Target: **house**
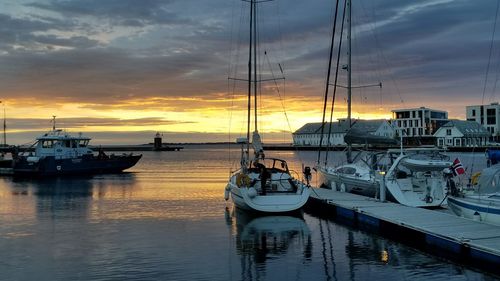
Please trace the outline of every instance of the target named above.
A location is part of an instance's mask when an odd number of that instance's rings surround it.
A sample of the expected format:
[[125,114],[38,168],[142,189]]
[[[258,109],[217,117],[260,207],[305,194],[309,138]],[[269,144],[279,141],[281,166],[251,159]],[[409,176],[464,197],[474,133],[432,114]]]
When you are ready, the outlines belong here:
[[485,127],[487,131],[491,134],[493,140],[497,141],[500,140],[500,106],[498,102],[487,105],[478,105],[466,106],[466,117],[468,121],[474,121],[480,124]]
[[[376,120],[363,120],[360,119],[352,121],[352,127],[364,132],[375,135],[388,137],[392,138],[396,136],[396,128],[386,120],[382,119]],[[296,146],[319,146],[321,135],[321,121],[316,123],[308,123],[303,126],[292,134],[293,140],[293,144]],[[347,119],[340,119],[336,122],[326,123],[323,132],[323,139],[322,146],[330,145],[331,146],[346,145],[343,138],[350,128]]]
[[482,126],[478,123],[474,121],[452,120],[447,123],[443,125],[435,132],[434,136],[436,139],[436,144],[441,147],[445,146],[454,147],[468,147],[483,146],[487,145],[488,139],[490,137],[490,133]]
[[392,110],[393,116],[393,124],[401,129],[403,137],[406,139],[405,142],[412,142],[408,139],[413,139],[413,142],[417,142],[424,144],[430,144],[435,142],[433,136],[438,128],[449,121],[447,112],[445,111],[432,109],[424,107],[418,107],[420,108],[400,109]]

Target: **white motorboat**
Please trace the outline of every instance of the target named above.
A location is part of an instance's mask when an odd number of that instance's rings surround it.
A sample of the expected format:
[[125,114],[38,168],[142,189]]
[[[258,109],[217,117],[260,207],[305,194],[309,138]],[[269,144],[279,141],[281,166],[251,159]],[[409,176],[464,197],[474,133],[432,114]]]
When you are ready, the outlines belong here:
[[[237,142],[241,144],[241,155],[240,168],[233,172],[226,187],[225,197],[226,201],[230,196],[237,207],[242,209],[266,213],[286,213],[300,210],[308,200],[310,192],[310,186],[293,177],[285,160],[265,157],[260,136],[257,129],[257,100],[260,84],[257,73],[257,58],[258,50],[256,44],[257,36],[255,28],[256,12],[258,1],[250,0],[250,19],[251,23],[249,43],[250,47],[248,63],[248,91],[247,138],[238,138]],[[254,104],[254,131],[252,135],[252,146],[250,142],[252,100]],[[250,157],[250,146],[253,147],[254,156]]]
[[500,164],[497,164],[483,170],[478,178],[477,183],[464,190],[452,190],[452,194],[448,199],[448,206],[456,215],[467,218],[493,224],[500,225]]

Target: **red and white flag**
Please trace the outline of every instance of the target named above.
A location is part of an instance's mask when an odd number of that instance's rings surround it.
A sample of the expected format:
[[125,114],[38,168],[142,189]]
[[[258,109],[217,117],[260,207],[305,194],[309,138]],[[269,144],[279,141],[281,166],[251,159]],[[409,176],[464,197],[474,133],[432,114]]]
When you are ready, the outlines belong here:
[[451,167],[452,171],[455,176],[464,174],[465,172],[465,170],[462,164],[458,158],[456,158],[453,162],[452,166]]

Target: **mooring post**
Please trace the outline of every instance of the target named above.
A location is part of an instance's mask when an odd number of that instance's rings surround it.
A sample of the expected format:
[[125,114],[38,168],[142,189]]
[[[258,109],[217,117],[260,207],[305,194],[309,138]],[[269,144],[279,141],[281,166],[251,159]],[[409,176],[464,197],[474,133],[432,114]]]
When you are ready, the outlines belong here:
[[384,202],[386,201],[386,196],[385,177],[385,172],[381,171],[377,171],[377,180],[379,184],[379,201]]

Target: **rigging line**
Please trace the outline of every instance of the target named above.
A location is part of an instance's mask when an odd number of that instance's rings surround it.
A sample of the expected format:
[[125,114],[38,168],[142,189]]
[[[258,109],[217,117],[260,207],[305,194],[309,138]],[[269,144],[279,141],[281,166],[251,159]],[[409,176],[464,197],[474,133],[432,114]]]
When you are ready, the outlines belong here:
[[[497,1],[493,28],[490,45],[488,61],[486,70],[485,79],[483,87],[483,90],[481,104],[482,106],[484,103],[484,101],[487,83],[492,53],[495,34],[498,16],[498,13],[500,5],[500,1]],[[472,164],[471,166],[469,180],[472,176],[474,167],[475,159],[474,161],[475,155],[475,147],[477,146],[473,146],[472,153],[473,153],[472,160]]]
[[[337,60],[336,67],[334,82],[335,86],[337,84],[339,68],[339,66],[341,55],[341,49],[343,38],[343,32],[345,20],[346,8],[347,0],[344,1],[344,6],[341,27],[341,31],[337,56]],[[335,100],[337,88],[338,87],[334,86],[332,98],[332,101],[330,115],[330,119],[328,135],[328,146],[325,157],[325,163],[324,161],[325,166],[327,165],[329,152],[331,147],[330,142],[330,137],[332,129],[333,116],[334,110]]]
[[[491,61],[493,46],[497,23],[499,6],[500,5],[500,1],[497,1],[497,4],[495,14],[493,29],[489,50],[488,62],[487,65],[485,79],[483,87],[482,100],[481,104],[484,104],[484,101],[487,84],[489,74],[489,70]],[[494,92],[493,94],[492,92],[492,98],[493,96]]]
[[317,165],[319,165],[321,156],[321,152],[325,122],[326,109],[328,101],[328,96],[330,80],[331,69],[333,52],[335,40],[336,25],[337,23],[338,10],[339,0],[337,0],[335,10],[334,21],[332,29],[332,36],[330,48],[329,53],[329,57],[328,68],[324,98],[324,101],[322,117],[321,129],[319,145],[317,161]]
[[[273,69],[266,51],[265,50],[264,55],[268,64],[271,74],[272,78],[273,77],[272,81],[274,81],[276,90],[277,93],[282,107],[286,122],[287,127],[288,125],[288,130],[292,133],[291,123],[290,123],[287,112],[286,113],[285,100],[284,102],[286,87],[286,79],[283,79],[283,98],[279,89],[279,85],[277,83],[277,79],[275,77]],[[303,163],[303,159],[300,153],[297,153],[299,161]],[[283,68],[279,64],[280,71],[283,77],[284,77],[284,73]],[[293,149],[297,152],[298,152],[298,146]]]
[[[373,22],[369,22],[370,27],[371,25],[370,31],[371,31],[375,41],[375,45],[378,52],[381,60],[382,60],[386,67],[390,67],[390,66],[386,57],[381,47],[380,41],[374,25]],[[393,83],[400,100],[401,104],[405,105],[405,102],[401,95],[401,92],[396,81],[393,74],[391,74],[388,70],[387,73]],[[362,9],[366,9],[363,5],[363,1],[360,1],[360,2]]]
[[[273,77],[272,81],[274,81],[276,89],[276,91],[280,100],[280,101],[285,117],[288,127],[289,130],[292,131],[291,125],[286,110],[284,102],[284,98],[281,95],[281,93],[279,89],[279,85],[277,83],[277,79],[276,79],[268,56],[266,50],[264,53],[267,63],[268,63],[271,74],[272,78]],[[284,74],[282,68],[280,67],[281,72],[284,77]],[[300,161],[300,157],[299,155],[299,159]]]

